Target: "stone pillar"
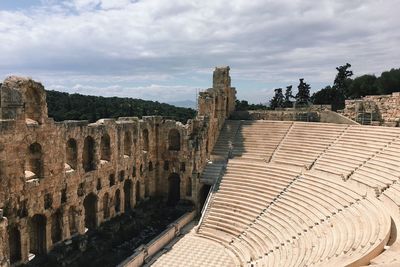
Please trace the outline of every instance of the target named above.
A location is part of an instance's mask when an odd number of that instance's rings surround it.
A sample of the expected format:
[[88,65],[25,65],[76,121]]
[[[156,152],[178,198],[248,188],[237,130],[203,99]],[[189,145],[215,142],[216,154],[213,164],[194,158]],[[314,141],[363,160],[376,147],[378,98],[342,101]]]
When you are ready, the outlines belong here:
[[6,267],[10,266],[9,253],[9,246],[7,229],[8,223],[7,218],[3,217],[3,211],[4,210],[0,209],[0,267]]

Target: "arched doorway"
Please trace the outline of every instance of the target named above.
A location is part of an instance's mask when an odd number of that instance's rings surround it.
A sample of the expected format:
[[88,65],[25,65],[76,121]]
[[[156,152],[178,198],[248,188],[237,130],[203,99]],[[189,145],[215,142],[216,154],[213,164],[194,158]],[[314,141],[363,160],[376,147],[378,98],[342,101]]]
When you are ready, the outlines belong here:
[[52,243],[54,244],[62,240],[62,231],[61,226],[62,222],[62,215],[60,210],[57,210],[51,217],[51,235]]
[[97,198],[95,194],[91,193],[90,194],[86,196],[84,200],[85,218],[85,227],[89,229],[94,229],[97,225],[96,209],[97,203]]
[[120,191],[118,188],[115,193],[115,212],[118,213],[121,211],[121,200]]
[[86,173],[90,171],[95,170],[96,166],[95,161],[95,143],[94,139],[90,136],[89,136],[84,139],[83,157],[82,155],[83,161],[83,167]]
[[9,228],[9,242],[10,256],[10,260],[11,264],[19,262],[21,259],[21,237],[20,232],[16,226],[14,226]]
[[124,203],[125,211],[131,210],[132,206],[131,207],[132,190],[132,181],[130,180],[126,180],[124,183]]
[[180,176],[176,173],[171,173],[168,179],[169,184],[168,199],[168,204],[174,206],[172,205],[176,205],[180,199]]
[[137,181],[135,187],[135,199],[137,204],[139,202],[141,198],[140,191],[140,185],[139,181]]
[[77,212],[76,212],[74,207],[71,206],[69,210],[68,217],[68,221],[70,234],[71,236],[77,233],[78,232],[77,227],[77,219],[76,221]]
[[36,214],[30,219],[29,226],[30,247],[29,252],[34,254],[37,255],[42,255],[46,253],[47,252],[46,245],[46,221],[47,221],[45,216],[41,214]]

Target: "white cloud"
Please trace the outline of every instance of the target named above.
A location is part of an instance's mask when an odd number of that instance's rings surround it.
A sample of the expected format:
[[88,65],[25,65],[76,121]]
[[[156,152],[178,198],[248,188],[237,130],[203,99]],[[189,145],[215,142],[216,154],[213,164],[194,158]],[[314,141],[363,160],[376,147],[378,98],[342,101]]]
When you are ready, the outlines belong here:
[[161,0],[85,0],[59,1],[45,0],[42,6],[19,11],[0,11],[0,75],[19,73],[45,79],[50,78],[49,83],[70,86],[77,84],[92,85],[99,90],[95,94],[106,94],[99,82],[126,87],[135,83],[134,77],[140,77],[139,84],[157,92],[151,85],[184,86],[193,81],[192,87],[210,84],[212,67],[219,65],[231,65],[233,81],[244,87],[237,90],[248,90],[241,94],[254,101],[266,95],[264,88],[283,87],[289,83],[296,84],[299,77],[304,77],[312,84],[331,83],[335,73],[335,67],[346,62],[352,63],[355,74],[376,73],[397,66],[400,59],[399,43],[400,39],[400,18],[397,14],[400,9],[400,2],[396,0],[335,0],[256,0],[252,1],[240,0],[223,1],[207,0],[200,1],[188,0],[165,1]]

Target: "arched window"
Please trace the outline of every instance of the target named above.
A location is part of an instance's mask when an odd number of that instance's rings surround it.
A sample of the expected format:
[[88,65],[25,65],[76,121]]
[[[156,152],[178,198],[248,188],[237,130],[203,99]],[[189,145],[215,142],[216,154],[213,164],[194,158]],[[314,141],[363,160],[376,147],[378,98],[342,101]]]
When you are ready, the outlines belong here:
[[120,212],[121,202],[120,190],[118,188],[115,193],[115,212],[118,213]]
[[168,204],[174,206],[172,205],[176,205],[180,199],[180,176],[176,173],[171,173],[168,179],[169,184],[168,199]]
[[95,170],[96,166],[95,161],[95,143],[94,139],[90,136],[89,136],[84,139],[83,156],[82,154],[83,161],[83,167],[86,173],[90,171]]
[[67,171],[72,170],[76,170],[77,166],[77,145],[76,140],[71,138],[71,139],[68,140],[66,146],[66,161],[65,170]]
[[149,172],[153,171],[153,165],[151,161],[150,160],[148,167]]
[[25,173],[26,177],[37,178],[43,178],[43,155],[42,148],[40,144],[35,142],[36,143],[31,144],[28,149],[28,159],[26,165]]
[[89,230],[94,229],[97,225],[97,200],[98,202],[97,197],[94,193],[90,193],[90,194],[86,196],[84,200],[85,218],[85,227],[89,229]]
[[105,193],[103,197],[103,217],[104,219],[108,219],[110,217],[109,202],[109,197],[108,193]]
[[62,223],[62,215],[60,210],[58,209],[51,217],[51,235],[52,243],[54,244],[62,240],[62,231],[61,227]]
[[29,236],[30,240],[29,244],[30,248],[29,247],[29,252],[36,255],[42,255],[46,253],[47,252],[46,243],[46,221],[47,221],[45,216],[41,214],[35,214],[29,221]]
[[149,151],[149,133],[147,129],[144,129],[142,133],[143,143],[143,150],[145,151]]
[[186,183],[186,196],[190,196],[188,197],[192,196],[192,182],[191,177],[188,177]]
[[169,150],[178,151],[180,150],[181,144],[181,139],[179,131],[177,129],[173,129],[169,131],[168,139],[169,141]]
[[124,155],[129,156],[131,156],[132,146],[132,140],[131,133],[127,131],[126,130],[124,137]]
[[101,138],[100,148],[101,150],[101,160],[107,161],[111,161],[111,154],[110,141],[110,137],[108,134],[104,134]]
[[113,173],[109,175],[109,185],[111,186],[115,185],[115,174]]
[[13,264],[19,262],[21,259],[21,236],[20,232],[16,226],[13,226],[9,228],[9,244],[10,256],[10,260],[11,264]]

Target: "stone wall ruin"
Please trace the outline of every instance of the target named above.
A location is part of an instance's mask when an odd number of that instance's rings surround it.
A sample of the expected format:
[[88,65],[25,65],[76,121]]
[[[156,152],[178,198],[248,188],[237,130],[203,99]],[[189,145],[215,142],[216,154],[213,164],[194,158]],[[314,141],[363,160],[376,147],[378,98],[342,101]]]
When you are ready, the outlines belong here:
[[198,101],[199,107],[197,117],[184,124],[157,116],[146,116],[141,119],[130,117],[114,119],[102,119],[94,123],[83,121],[70,121],[56,122],[47,116],[46,97],[44,87],[31,79],[12,76],[6,79],[0,89],[0,267],[28,262],[30,256],[47,253],[56,244],[93,228],[133,207],[141,200],[154,196],[160,196],[173,203],[183,199],[197,204],[202,185],[199,181],[199,176],[206,164],[223,123],[234,109],[236,95],[236,91],[230,84],[229,67],[215,68],[213,79],[213,87],[199,94]]

